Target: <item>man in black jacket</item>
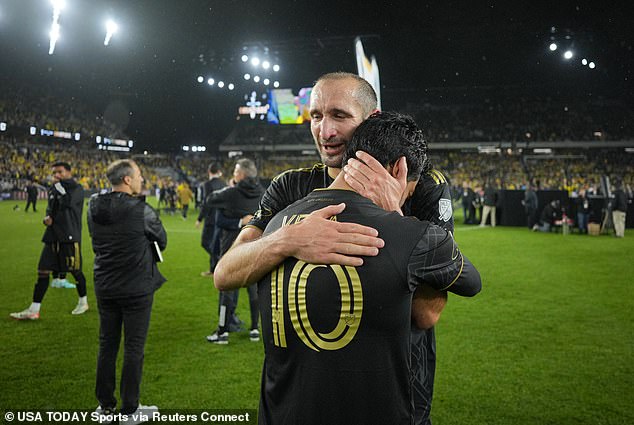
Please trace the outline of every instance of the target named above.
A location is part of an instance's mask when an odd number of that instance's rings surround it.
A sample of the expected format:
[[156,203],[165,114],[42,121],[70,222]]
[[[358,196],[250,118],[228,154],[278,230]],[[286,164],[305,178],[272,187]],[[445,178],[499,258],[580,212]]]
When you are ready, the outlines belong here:
[[[201,222],[204,222],[201,238],[201,245],[208,252],[210,259],[209,269],[200,274],[204,277],[212,277],[214,270],[219,258],[220,252],[218,232],[215,223],[216,208],[210,207],[206,207],[203,201],[196,223],[196,227],[200,226]],[[203,185],[203,200],[207,198],[215,191],[222,189],[226,186],[225,182],[221,179],[222,173],[220,165],[216,162],[212,162],[208,168],[208,173],[209,179]]]
[[[222,228],[220,235],[220,257],[228,251],[240,232],[240,226],[244,225],[252,218],[252,214],[257,208],[264,191],[257,178],[257,169],[255,164],[252,160],[244,158],[237,161],[233,174],[235,185],[213,193],[206,199],[205,208],[217,208],[216,221],[223,218],[240,219],[240,224],[237,229]],[[234,314],[237,302],[237,290],[220,291],[220,306],[218,330],[206,338],[210,342],[220,344],[227,344],[230,320]],[[259,319],[259,311],[257,301],[257,289],[253,287],[248,287],[251,315],[251,324],[249,334],[251,341],[259,341],[258,323]]]
[[81,247],[82,216],[84,197],[84,190],[72,177],[70,164],[63,162],[57,162],[52,165],[54,185],[48,190],[48,204],[45,217],[43,222],[46,227],[42,240],[45,244],[41,254],[38,266],[38,279],[35,286],[31,305],[26,309],[20,312],[11,313],[10,316],[18,320],[39,320],[41,303],[48,288],[51,272],[63,273],[71,272],[77,282],[77,288],[79,299],[77,306],[72,311],[73,315],[83,314],[88,310],[86,280],[82,272]]
[[27,212],[30,205],[31,206],[32,204],[32,209],[34,213],[38,211],[36,211],[36,206],[38,194],[38,189],[34,181],[30,181],[25,190],[27,194],[27,203],[24,211]]
[[112,413],[118,403],[114,395],[115,387],[116,360],[123,326],[125,334],[124,345],[124,357],[120,388],[122,404],[120,414],[125,415],[137,415],[141,413],[148,415],[157,410],[156,406],[142,406],[139,402],[139,396],[145,345],[149,325],[154,293],[166,280],[159,271],[155,259],[155,244],[163,251],[167,243],[166,233],[156,212],[139,196],[144,181],[138,165],[132,160],[118,160],[108,167],[107,176],[112,185],[112,192],[93,196],[90,201],[88,215],[88,224],[95,256],[94,267],[94,283],[100,318],[100,341],[97,365],[96,394],[100,407],[96,410],[102,413]]

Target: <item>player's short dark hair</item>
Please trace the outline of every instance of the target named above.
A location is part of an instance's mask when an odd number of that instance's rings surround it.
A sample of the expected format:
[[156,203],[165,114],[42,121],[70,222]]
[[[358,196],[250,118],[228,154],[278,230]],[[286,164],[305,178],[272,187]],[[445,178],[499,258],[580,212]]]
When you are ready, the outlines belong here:
[[365,79],[356,74],[345,72],[333,72],[322,75],[318,78],[315,84],[327,80],[337,80],[352,79],[357,83],[357,87],[354,93],[366,116],[376,109],[378,104],[378,97],[372,85]]
[[125,176],[131,177],[134,171],[134,167],[132,166],[136,163],[133,160],[125,159],[115,161],[108,166],[106,173],[107,178],[113,186],[121,185]]
[[68,163],[63,161],[59,161],[52,164],[51,168],[52,167],[62,167],[68,171],[71,171],[71,165]]
[[400,157],[405,156],[408,168],[407,181],[413,181],[418,180],[421,174],[429,170],[429,163],[427,157],[427,144],[420,129],[416,124],[412,117],[395,112],[380,112],[372,115],[359,125],[346,147],[343,157],[344,166],[350,158],[355,158],[355,152],[361,150],[371,155],[385,167],[395,164]]
[[208,172],[212,174],[215,174],[222,170],[220,162],[215,162],[211,162],[208,167]]

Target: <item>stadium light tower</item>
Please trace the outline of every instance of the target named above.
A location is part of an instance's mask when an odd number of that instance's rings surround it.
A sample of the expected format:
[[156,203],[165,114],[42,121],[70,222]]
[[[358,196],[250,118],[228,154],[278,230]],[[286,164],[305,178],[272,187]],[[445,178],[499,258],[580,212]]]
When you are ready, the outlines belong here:
[[118,29],[118,26],[113,20],[109,19],[106,23],[106,35],[104,41],[104,46],[108,46],[112,35],[116,33]]

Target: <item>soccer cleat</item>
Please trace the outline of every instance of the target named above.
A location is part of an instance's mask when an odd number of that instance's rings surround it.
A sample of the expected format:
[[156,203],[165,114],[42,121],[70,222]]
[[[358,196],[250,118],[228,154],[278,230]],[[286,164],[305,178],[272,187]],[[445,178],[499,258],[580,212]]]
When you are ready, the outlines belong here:
[[95,410],[95,412],[98,416],[98,420],[99,424],[110,424],[114,423],[114,416],[116,413],[116,409],[111,407],[105,408],[98,406]]
[[65,279],[64,278],[61,282],[61,288],[74,289],[76,288],[76,285],[72,283]]
[[39,312],[33,312],[28,308],[20,312],[9,313],[11,317],[17,320],[38,320],[40,315]]
[[132,413],[126,414],[127,420],[119,420],[119,425],[134,425],[142,423],[147,421],[153,418],[154,412],[158,413],[158,407],[153,405],[151,406],[147,406],[139,404],[136,410]]
[[217,331],[212,334],[207,336],[206,338],[208,342],[212,343],[225,345],[229,343],[228,339],[229,335],[228,331],[221,334],[220,335]]
[[50,286],[53,288],[61,288],[61,279],[55,278],[53,278]]
[[201,276],[204,277],[213,277],[213,272],[207,271],[203,271],[205,272],[201,272]]
[[71,314],[74,315],[79,315],[85,313],[89,308],[88,304],[86,303],[78,303],[76,307],[72,310]]
[[255,329],[251,329],[249,332],[249,339],[254,342],[256,342],[260,340],[260,334],[258,329],[257,328]]

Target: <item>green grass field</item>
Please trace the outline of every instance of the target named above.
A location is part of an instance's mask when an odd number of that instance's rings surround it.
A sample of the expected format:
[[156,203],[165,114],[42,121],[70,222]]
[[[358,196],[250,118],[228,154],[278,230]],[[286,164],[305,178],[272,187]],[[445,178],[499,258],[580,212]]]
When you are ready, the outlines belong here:
[[[533,233],[524,228],[478,228],[457,225],[456,238],[463,251],[481,271],[484,290],[473,300],[451,296],[436,331],[438,363],[432,417],[434,424],[633,424],[634,397],[634,232],[628,231],[625,238]],[[16,322],[7,314],[24,309],[30,304],[41,246],[42,215],[12,210],[13,202],[0,202],[0,317],[0,410],[61,409],[94,409],[97,404],[93,393],[98,342],[98,320],[92,282],[92,253],[86,228],[83,237],[84,272],[87,276],[90,309],[85,315],[74,317],[70,313],[77,301],[76,290],[50,288],[43,303],[40,321]],[[156,296],[146,351],[141,401],[167,409],[257,409],[263,350],[261,344],[250,342],[246,333],[232,334],[228,347],[209,344],[204,338],[216,324],[217,294],[210,279],[199,277],[207,262],[207,255],[199,245],[200,233],[194,226],[195,217],[162,216],[168,235],[168,246],[161,269],[168,281]],[[248,297],[243,289],[238,314],[248,322]]]

